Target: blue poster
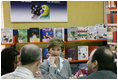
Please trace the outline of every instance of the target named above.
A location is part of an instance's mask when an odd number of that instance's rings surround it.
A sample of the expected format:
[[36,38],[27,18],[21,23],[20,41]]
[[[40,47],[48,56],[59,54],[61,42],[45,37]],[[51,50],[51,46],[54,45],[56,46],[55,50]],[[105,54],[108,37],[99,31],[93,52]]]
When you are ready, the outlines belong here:
[[68,21],[67,16],[67,1],[10,1],[11,15],[11,22],[66,22]]

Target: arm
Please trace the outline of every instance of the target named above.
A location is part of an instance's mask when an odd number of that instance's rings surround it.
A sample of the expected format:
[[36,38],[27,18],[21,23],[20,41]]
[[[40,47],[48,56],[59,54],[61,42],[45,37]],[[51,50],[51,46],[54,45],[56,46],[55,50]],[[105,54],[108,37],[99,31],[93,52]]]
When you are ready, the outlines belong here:
[[47,63],[44,63],[40,65],[40,69],[41,73],[45,79],[56,79],[57,73],[57,67],[53,66],[47,65]]
[[71,66],[70,68],[70,64],[67,60],[68,66],[68,70],[69,78],[72,77]]

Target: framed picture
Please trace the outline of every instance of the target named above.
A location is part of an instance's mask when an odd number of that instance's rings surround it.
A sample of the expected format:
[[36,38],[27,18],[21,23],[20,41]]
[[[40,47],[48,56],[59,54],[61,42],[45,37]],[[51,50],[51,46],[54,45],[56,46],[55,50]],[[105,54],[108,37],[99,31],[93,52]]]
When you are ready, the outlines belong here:
[[11,15],[11,22],[66,22],[68,21],[67,16],[67,1],[10,1]]

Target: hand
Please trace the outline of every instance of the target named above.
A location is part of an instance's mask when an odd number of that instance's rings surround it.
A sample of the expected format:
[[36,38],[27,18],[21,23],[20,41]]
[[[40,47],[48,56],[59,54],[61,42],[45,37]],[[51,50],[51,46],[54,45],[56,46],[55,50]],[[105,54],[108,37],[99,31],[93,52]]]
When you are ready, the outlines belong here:
[[71,79],[77,79],[77,76],[76,75],[70,78]]
[[54,56],[50,56],[49,59],[50,65],[54,65],[55,61],[55,57]]

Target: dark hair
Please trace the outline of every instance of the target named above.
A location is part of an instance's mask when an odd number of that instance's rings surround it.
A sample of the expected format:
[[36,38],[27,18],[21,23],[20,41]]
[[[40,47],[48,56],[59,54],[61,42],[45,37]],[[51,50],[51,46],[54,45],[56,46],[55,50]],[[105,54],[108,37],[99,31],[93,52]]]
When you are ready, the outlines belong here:
[[108,46],[100,46],[102,47],[98,47],[93,55],[92,60],[93,63],[96,59],[98,62],[98,70],[112,70],[114,66],[114,59],[113,54],[111,50]]
[[61,39],[57,37],[53,37],[49,42],[47,47],[49,52],[50,48],[52,48],[56,46],[57,47],[61,47],[61,50],[64,51],[64,41]]
[[20,54],[21,60],[21,64],[24,65],[31,64],[35,62],[36,61],[41,59],[41,51],[39,47],[35,45],[31,44],[30,44],[23,46],[21,50],[21,56]]
[[15,71],[14,70],[14,64],[16,60],[17,56],[18,54],[19,56],[19,53],[16,49],[12,48],[6,48],[2,50],[1,55],[1,75],[11,72]]

